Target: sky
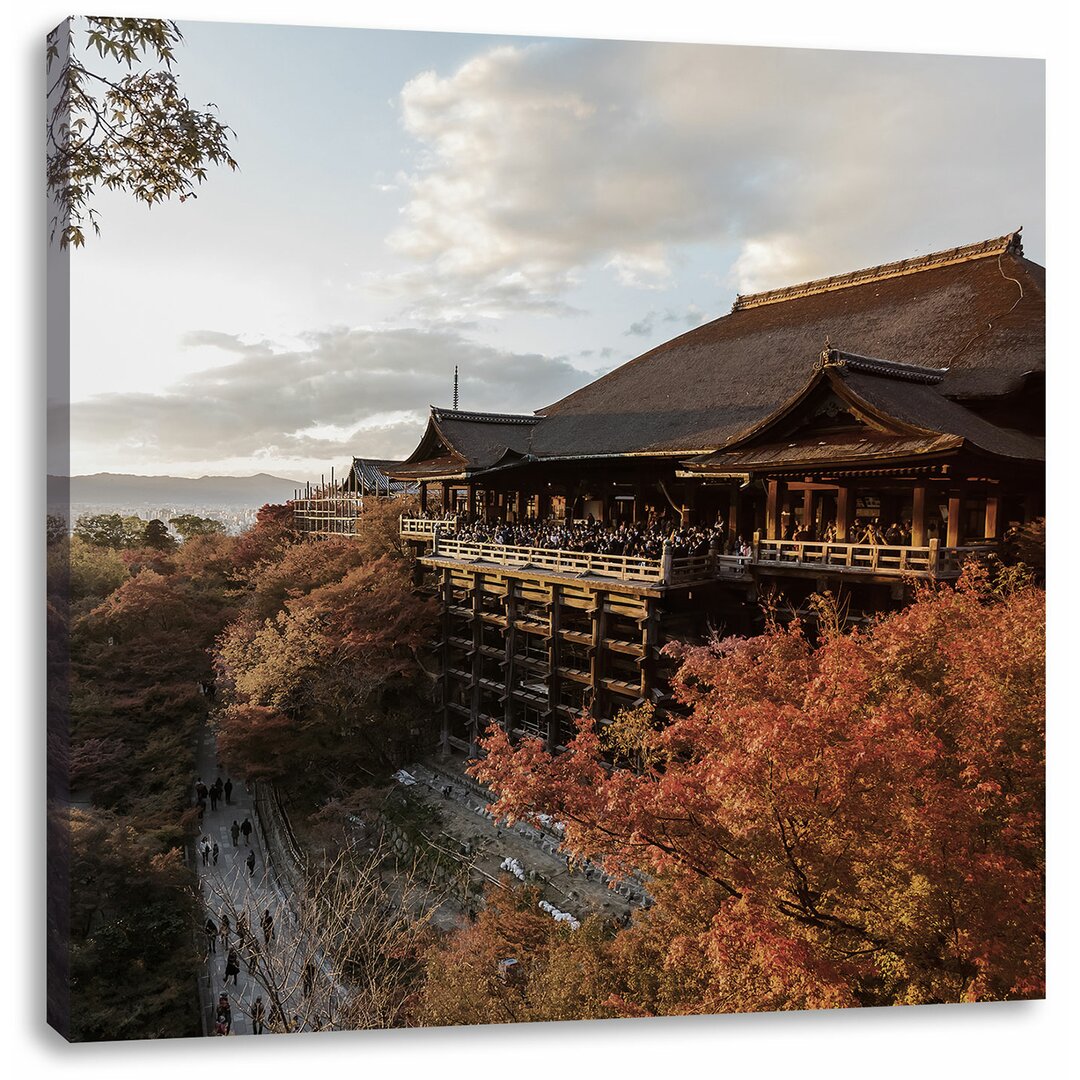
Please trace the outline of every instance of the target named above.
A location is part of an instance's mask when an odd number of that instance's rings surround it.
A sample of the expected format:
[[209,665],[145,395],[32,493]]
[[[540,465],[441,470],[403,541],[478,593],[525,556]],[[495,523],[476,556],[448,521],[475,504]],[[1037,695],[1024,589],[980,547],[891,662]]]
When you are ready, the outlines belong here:
[[212,170],[195,199],[148,209],[112,192],[96,199],[102,230],[71,257],[71,473],[273,474],[305,481],[359,456],[404,457],[415,447],[431,404],[449,406],[456,364],[464,409],[533,412],[670,337],[727,313],[736,294],[802,281],[1001,235],[1023,224],[1026,255],[1044,263],[1044,64],[1037,60],[185,22],[175,72],[193,105],[210,103],[233,130],[238,171]]

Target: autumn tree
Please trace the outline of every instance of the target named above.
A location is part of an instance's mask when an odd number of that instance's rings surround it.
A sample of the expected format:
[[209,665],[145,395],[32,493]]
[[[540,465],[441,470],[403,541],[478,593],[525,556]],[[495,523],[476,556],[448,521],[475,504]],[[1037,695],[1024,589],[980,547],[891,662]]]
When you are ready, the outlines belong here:
[[584,718],[566,753],[552,758],[534,738],[512,745],[503,731],[492,728],[472,772],[500,795],[493,810],[512,819],[543,811],[566,824],[566,845],[573,854],[603,862],[613,873],[645,872],[655,904],[620,936],[611,956],[619,968],[618,1008],[623,1015],[938,1002],[1034,997],[1043,994],[1043,886],[1044,592],[1013,571],[992,583],[985,571],[972,568],[958,586],[922,590],[911,606],[852,633],[842,633],[826,607],[815,642],[797,622],[749,639],[731,638],[700,647],[668,647],[681,663],[672,688],[684,711],[655,729],[636,718],[620,744],[635,755],[638,769],[609,769],[607,760],[621,742]]
[[217,665],[227,704],[218,722],[221,754],[240,771],[257,763],[267,769],[273,760],[290,765],[282,775],[306,772],[311,776],[347,775],[357,762],[382,765],[399,764],[422,686],[417,654],[432,632],[429,605],[412,594],[408,567],[404,560],[387,556],[350,570],[341,578],[288,600],[273,618],[260,619],[255,613],[234,620],[219,642]]
[[541,892],[534,887],[508,888],[488,890],[485,905],[472,923],[433,942],[427,953],[424,984],[415,1006],[416,1022],[426,1025],[459,1025],[609,1018],[620,1014],[608,1003],[617,986],[616,973],[609,956],[610,941],[598,919],[589,919],[575,931],[538,908]]
[[[55,208],[51,230],[62,248],[83,246],[87,225],[99,234],[99,219],[92,200],[100,189],[124,191],[149,207],[177,196],[181,202],[196,197],[195,186],[203,182],[211,165],[238,167],[229,150],[230,130],[211,112],[194,109],[183,94],[173,68],[176,50],[184,38],[175,22],[156,19],[87,17],[68,19],[48,36],[47,186]],[[96,68],[87,61],[86,54],[96,55]]]
[[54,809],[70,853],[70,932],[71,1038],[77,1040],[111,1040],[154,1037],[182,1037],[199,1033],[199,1019],[190,975],[196,962],[192,929],[195,910],[194,881],[178,849],[162,851],[153,839],[140,834],[130,820],[105,811]]

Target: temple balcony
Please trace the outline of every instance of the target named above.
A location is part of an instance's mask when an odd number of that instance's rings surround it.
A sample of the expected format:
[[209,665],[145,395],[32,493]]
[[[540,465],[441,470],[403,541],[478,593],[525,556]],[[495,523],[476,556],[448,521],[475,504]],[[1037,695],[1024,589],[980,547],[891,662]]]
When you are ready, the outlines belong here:
[[[903,546],[764,539],[756,534],[749,555],[711,554],[676,556],[666,544],[662,557],[653,558],[528,547],[459,540],[433,529],[429,535],[431,548],[420,557],[425,566],[504,570],[534,578],[611,584],[653,595],[664,590],[714,582],[747,583],[763,576],[810,576],[837,575],[867,581],[897,581],[905,579],[956,580],[966,559],[994,552],[998,546],[992,542],[946,548],[933,538],[926,546]],[[444,524],[423,521],[424,526]]]
[[441,535],[452,536],[457,532],[457,516],[451,516],[440,519],[434,519],[410,517],[402,515],[399,519],[399,534],[402,540],[419,540],[432,541],[437,530]]

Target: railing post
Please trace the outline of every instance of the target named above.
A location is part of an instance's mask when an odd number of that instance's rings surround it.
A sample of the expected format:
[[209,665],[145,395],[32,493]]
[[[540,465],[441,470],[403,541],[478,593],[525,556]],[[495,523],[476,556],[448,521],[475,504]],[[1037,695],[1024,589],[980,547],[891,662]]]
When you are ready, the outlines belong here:
[[440,529],[439,523],[436,522],[433,529],[432,538],[432,556],[438,555],[439,551]]
[[662,548],[661,563],[661,584],[671,584],[673,557],[670,540],[664,540]]
[[758,563],[760,555],[760,549],[761,535],[760,531],[755,531],[752,540],[752,559],[755,564]]
[[936,577],[938,573],[939,549],[939,539],[935,537],[930,539],[929,544],[929,550],[927,570],[932,577]]

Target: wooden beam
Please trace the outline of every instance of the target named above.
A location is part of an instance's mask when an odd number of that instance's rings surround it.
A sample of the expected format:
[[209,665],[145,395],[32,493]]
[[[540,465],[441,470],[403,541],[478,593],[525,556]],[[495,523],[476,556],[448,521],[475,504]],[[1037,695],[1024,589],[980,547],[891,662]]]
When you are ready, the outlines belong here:
[[842,484],[837,487],[836,536],[837,541],[843,543],[851,542],[854,524],[855,498],[855,491],[851,485]]
[[961,537],[961,521],[963,505],[963,491],[955,489],[949,492],[948,505],[948,516],[946,542],[946,547],[956,547],[960,545]]
[[766,539],[780,539],[781,519],[780,512],[782,503],[785,493],[786,485],[783,481],[775,480],[769,480],[767,490],[766,519]]
[[915,547],[926,547],[926,511],[927,485],[924,481],[913,486],[912,528],[911,545]]
[[550,588],[548,659],[548,723],[546,735],[546,750],[553,755],[558,743],[559,727],[559,715],[558,708],[560,692],[560,678],[559,674],[560,656],[561,606],[563,586],[553,583]]
[[1000,509],[1001,499],[999,495],[989,494],[986,500],[984,535],[985,539],[996,540],[1000,538]]

